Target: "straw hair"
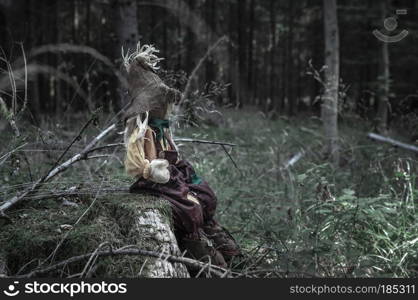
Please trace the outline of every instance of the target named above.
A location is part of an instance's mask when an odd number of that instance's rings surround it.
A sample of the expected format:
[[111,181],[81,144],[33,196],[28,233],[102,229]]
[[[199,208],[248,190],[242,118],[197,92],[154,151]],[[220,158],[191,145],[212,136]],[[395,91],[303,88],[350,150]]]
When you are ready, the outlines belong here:
[[147,66],[154,71],[158,71],[160,67],[158,65],[160,61],[164,60],[164,58],[158,58],[157,53],[161,52],[152,45],[146,45],[148,44],[142,45],[138,41],[136,49],[132,54],[130,48],[125,55],[123,47],[122,48],[122,52],[123,64],[127,72],[129,73],[132,63],[135,61],[139,62]]

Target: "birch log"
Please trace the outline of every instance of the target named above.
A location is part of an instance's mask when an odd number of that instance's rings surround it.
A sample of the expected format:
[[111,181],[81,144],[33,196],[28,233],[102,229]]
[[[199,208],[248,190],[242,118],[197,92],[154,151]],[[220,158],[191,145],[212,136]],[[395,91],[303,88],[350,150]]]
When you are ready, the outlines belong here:
[[[156,241],[159,245],[159,252],[174,256],[182,256],[175,237],[173,231],[172,231],[168,222],[161,214],[161,212],[156,209],[149,209],[137,218],[136,224],[136,228],[138,235]],[[142,275],[148,278],[188,278],[189,274],[185,266],[179,263],[172,263],[165,260],[151,258],[145,262]]]

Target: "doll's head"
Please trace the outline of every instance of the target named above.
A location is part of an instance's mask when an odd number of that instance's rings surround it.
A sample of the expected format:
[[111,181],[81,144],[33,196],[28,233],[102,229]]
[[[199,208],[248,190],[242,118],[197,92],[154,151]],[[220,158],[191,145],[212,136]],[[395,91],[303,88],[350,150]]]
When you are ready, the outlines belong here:
[[181,97],[180,92],[165,85],[156,72],[159,68],[158,63],[163,59],[156,56],[159,51],[151,45],[145,45],[141,46],[139,42],[136,51],[132,53],[128,50],[127,54],[123,56],[124,65],[127,74],[128,90],[130,101],[125,111],[125,120],[144,113],[148,112],[150,117],[165,119],[170,114],[172,105],[180,101]]

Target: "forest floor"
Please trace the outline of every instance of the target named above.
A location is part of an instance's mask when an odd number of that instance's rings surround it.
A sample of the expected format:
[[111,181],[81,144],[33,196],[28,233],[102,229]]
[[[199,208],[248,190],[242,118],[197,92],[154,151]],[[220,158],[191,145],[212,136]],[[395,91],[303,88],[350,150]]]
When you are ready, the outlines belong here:
[[[232,148],[227,147],[230,158],[220,145],[178,143],[183,157],[191,162],[200,176],[207,180],[218,196],[217,219],[228,228],[242,247],[248,259],[244,268],[245,276],[262,277],[304,277],[308,276],[357,277],[408,277],[418,275],[418,216],[416,212],[416,158],[407,152],[368,140],[367,135],[371,127],[369,123],[356,119],[344,119],[340,123],[341,164],[339,168],[332,167],[322,155],[323,142],[321,122],[318,118],[310,117],[294,119],[280,118],[274,121],[266,119],[263,114],[248,110],[229,110],[223,112],[224,125],[217,127],[209,126],[176,128],[174,132],[177,137],[221,141],[237,144]],[[0,199],[7,199],[47,171],[76,133],[75,124],[82,126],[82,122],[51,120],[42,124],[42,132],[27,125],[24,135],[28,138],[25,152],[17,153],[4,163],[0,171]],[[116,148],[105,157],[81,162],[43,187],[36,196],[45,196],[44,200],[31,199],[38,202],[46,200],[50,191],[75,189],[93,194],[99,189],[122,189],[128,187],[132,180],[125,175],[122,162],[124,154],[122,148]],[[77,152],[90,139],[84,136],[70,151],[69,155]],[[19,144],[21,140],[2,144],[1,155]],[[97,134],[98,129],[89,129],[87,137]],[[120,135],[109,142],[122,142]],[[10,136],[2,136],[3,140],[12,140]]]
[[[418,271],[418,216],[415,212],[417,192],[415,188],[417,160],[415,155],[384,144],[373,142],[366,137],[373,125],[359,119],[345,119],[340,122],[341,163],[338,169],[333,168],[323,157],[322,124],[318,118],[310,117],[293,119],[283,118],[273,121],[266,119],[263,114],[250,111],[224,111],[225,126],[216,128],[190,128],[177,133],[180,135],[200,139],[224,141],[237,144],[230,153],[238,166],[239,171],[220,147],[201,145],[194,146],[184,145],[185,156],[192,161],[200,175],[206,179],[216,192],[219,199],[218,218],[234,235],[250,255],[258,257],[257,267],[266,270],[265,276],[278,276],[285,274],[292,276],[358,276],[363,277],[386,276],[416,276]],[[301,157],[293,166],[287,167],[292,158],[297,158],[301,153]]]

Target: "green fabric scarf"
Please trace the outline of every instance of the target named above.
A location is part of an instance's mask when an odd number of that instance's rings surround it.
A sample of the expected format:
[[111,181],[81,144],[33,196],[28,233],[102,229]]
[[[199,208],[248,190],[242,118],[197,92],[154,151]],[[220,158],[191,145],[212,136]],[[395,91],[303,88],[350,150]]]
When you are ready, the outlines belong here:
[[169,120],[160,119],[156,118],[151,118],[149,121],[149,126],[155,130],[156,132],[156,136],[159,142],[162,138],[164,145],[164,147],[167,147],[167,143],[165,134],[164,133],[164,129],[166,128],[168,129],[170,125]]
[[191,176],[192,184],[194,184],[198,185],[202,183],[202,180],[198,175],[194,174]]
[[[165,148],[167,143],[165,134],[164,133],[164,129],[166,128],[168,129],[170,125],[169,120],[160,119],[156,118],[151,118],[148,123],[151,128],[156,132],[156,137],[159,142],[162,138]],[[194,174],[191,177],[192,184],[197,184],[197,185],[202,183],[202,180],[198,175]]]

